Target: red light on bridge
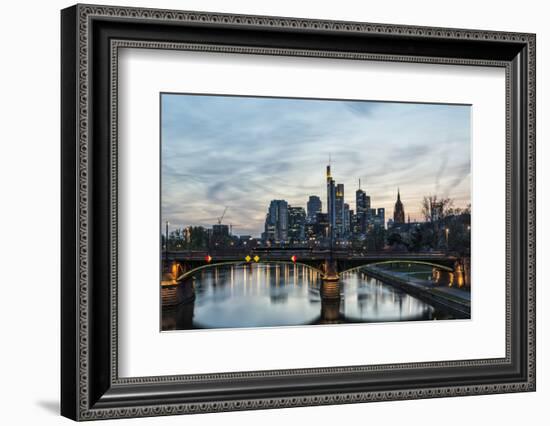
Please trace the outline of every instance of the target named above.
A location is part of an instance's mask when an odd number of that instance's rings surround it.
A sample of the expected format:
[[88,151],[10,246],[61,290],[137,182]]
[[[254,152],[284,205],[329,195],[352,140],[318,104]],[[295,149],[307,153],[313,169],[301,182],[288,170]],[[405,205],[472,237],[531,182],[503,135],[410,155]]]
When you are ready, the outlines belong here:
[[292,255],[294,256],[291,256],[291,260],[294,264],[297,260],[297,259],[296,255]]
[[205,260],[208,264],[209,263],[212,261],[212,257],[209,255],[208,254],[205,258]]

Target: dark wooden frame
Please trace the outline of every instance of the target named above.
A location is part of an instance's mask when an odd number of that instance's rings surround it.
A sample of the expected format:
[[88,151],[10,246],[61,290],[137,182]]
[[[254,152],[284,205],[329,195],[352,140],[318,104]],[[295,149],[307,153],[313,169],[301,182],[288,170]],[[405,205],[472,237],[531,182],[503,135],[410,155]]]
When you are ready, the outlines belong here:
[[[76,5],[61,12],[62,84],[62,176],[61,391],[61,414],[75,420],[298,406],[525,391],[535,391],[535,35],[528,34],[252,16],[81,5]],[[117,365],[116,208],[117,195],[116,152],[116,68],[117,48],[134,47],[228,51],[247,54],[315,56],[359,60],[376,60],[494,66],[505,68],[507,77],[507,172],[507,248],[506,252],[507,306],[506,358],[372,366],[356,366],[183,376],[119,378]]]

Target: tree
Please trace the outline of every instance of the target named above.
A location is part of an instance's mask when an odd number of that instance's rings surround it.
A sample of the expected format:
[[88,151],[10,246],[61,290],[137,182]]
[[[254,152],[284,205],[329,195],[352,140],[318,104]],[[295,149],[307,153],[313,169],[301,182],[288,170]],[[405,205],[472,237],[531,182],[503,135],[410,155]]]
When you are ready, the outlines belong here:
[[423,233],[421,229],[420,228],[416,228],[412,233],[410,237],[410,243],[409,247],[410,251],[412,251],[417,252],[421,250],[423,246]]
[[386,230],[380,226],[374,226],[369,230],[365,239],[363,242],[364,245],[366,241],[366,243],[368,250],[377,251],[384,249]]
[[452,215],[456,216],[465,215],[470,215],[471,213],[471,204],[468,204],[464,209],[458,208],[453,208],[449,210],[449,214]]
[[387,236],[388,245],[393,246],[397,245],[401,245],[403,244],[403,240],[400,234],[395,232],[392,233]]
[[422,244],[427,247],[438,249],[444,248],[447,250],[456,252],[462,257],[469,256],[470,240],[469,230],[471,207],[470,203],[464,208],[453,208],[454,202],[451,198],[440,198],[436,195],[424,196],[421,205],[422,213],[427,223],[422,228]]
[[182,248],[184,243],[183,235],[183,231],[182,230],[178,228],[170,232],[168,239],[168,248],[171,250],[176,250]]
[[451,251],[456,253],[460,258],[469,257],[470,255],[470,246],[471,242],[470,237],[470,215],[466,214],[462,214],[452,218],[448,225],[448,249]]
[[384,248],[385,236],[386,232],[384,228],[379,226],[375,226],[372,232],[372,235],[374,239],[374,242],[375,250],[379,251],[383,249]]
[[188,248],[193,249],[208,249],[208,241],[209,237],[208,232],[204,227],[200,226],[193,226],[189,228]]
[[427,196],[424,196],[421,205],[421,210],[426,222],[434,222],[443,219],[448,216],[453,214],[453,200],[447,197],[445,198],[440,198],[436,195],[431,195]]

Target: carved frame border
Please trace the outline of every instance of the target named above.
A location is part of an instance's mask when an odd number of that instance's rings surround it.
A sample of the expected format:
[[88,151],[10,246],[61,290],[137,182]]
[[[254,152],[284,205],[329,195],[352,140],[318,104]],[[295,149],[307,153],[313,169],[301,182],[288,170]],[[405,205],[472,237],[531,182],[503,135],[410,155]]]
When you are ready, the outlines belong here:
[[[78,35],[77,87],[78,91],[76,176],[78,180],[76,245],[78,254],[77,301],[76,311],[78,348],[76,370],[77,409],[75,418],[81,420],[239,410],[423,398],[526,391],[533,391],[535,387],[535,99],[535,36],[531,34],[333,21],[132,8],[77,5]],[[297,28],[316,31],[407,35],[426,38],[509,41],[527,45],[527,97],[528,101],[527,130],[528,175],[526,199],[528,211],[527,281],[527,361],[528,381],[475,386],[458,386],[373,392],[341,393],[295,397],[281,397],[223,401],[194,404],[181,403],[122,408],[93,408],[90,403],[89,376],[89,272],[89,133],[89,89],[90,21],[96,17],[134,19],[142,21],[165,21],[249,26],[263,28]],[[117,372],[117,282],[117,221],[116,125],[111,125],[112,152],[111,187],[112,218],[111,239],[111,340],[112,348],[111,379],[114,384],[138,384],[237,378],[256,376],[320,374],[348,371],[365,371],[419,367],[496,364],[510,362],[510,262],[510,164],[511,160],[510,143],[510,67],[506,62],[428,57],[384,55],[285,49],[259,48],[152,42],[133,40],[112,40],[111,45],[111,120],[116,124],[117,110],[117,68],[118,49],[122,47],[214,51],[249,54],[315,56],[332,58],[495,66],[506,67],[507,178],[506,187],[507,200],[506,319],[506,359],[495,359],[352,367],[332,367],[317,369],[283,370],[191,376],[169,376],[120,379]]]

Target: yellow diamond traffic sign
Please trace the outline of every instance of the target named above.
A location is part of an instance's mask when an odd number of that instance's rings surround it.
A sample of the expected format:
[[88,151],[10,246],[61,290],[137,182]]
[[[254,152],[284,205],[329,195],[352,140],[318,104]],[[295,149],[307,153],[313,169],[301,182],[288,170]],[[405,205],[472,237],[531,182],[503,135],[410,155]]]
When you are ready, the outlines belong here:
[[250,262],[251,258],[248,254],[245,258],[246,262]]
[[260,258],[257,254],[255,257],[254,255],[254,261],[257,262],[261,259]]

